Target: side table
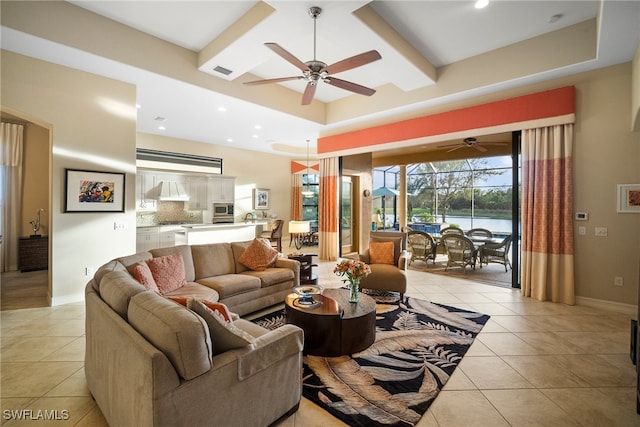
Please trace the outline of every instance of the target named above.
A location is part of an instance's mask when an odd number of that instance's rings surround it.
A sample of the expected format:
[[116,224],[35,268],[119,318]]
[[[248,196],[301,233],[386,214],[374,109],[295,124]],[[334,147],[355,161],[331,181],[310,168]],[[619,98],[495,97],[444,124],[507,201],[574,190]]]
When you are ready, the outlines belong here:
[[315,254],[289,254],[287,258],[299,261],[301,265],[300,268],[300,285],[318,285],[318,275],[313,273],[313,267],[317,267],[318,265],[313,263],[312,257],[317,255]]
[[41,236],[39,237],[20,237],[19,240],[18,269],[23,272],[42,270],[46,270],[48,267],[48,236]]

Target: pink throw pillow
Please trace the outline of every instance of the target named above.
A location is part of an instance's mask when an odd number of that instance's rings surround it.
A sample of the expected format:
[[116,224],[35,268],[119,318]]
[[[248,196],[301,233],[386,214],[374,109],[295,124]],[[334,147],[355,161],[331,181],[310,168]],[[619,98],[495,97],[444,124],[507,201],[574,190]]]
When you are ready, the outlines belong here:
[[394,265],[394,242],[370,242],[369,250],[370,260],[370,264],[389,264]]
[[147,289],[151,291],[159,292],[158,287],[154,279],[151,271],[148,265],[144,262],[139,262],[134,265],[132,273],[134,278]]
[[255,238],[243,253],[238,260],[242,264],[254,271],[264,271],[270,265],[276,261],[278,256],[278,251],[272,247],[268,240],[265,239]]
[[160,294],[166,294],[186,285],[186,275],[183,257],[178,253],[174,254],[155,258],[146,261],[159,290]]

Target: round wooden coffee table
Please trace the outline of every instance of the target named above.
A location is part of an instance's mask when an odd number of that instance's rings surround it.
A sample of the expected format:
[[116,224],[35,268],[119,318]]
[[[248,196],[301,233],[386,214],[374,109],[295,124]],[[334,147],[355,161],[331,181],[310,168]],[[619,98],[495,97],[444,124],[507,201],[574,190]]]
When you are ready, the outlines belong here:
[[375,341],[376,319],[376,305],[374,299],[360,292],[358,303],[349,303],[349,290],[339,289],[325,289],[322,295],[315,295],[314,299],[319,303],[310,307],[299,304],[299,296],[294,293],[288,295],[285,300],[285,310],[287,322],[300,327],[304,330],[304,353],[319,356],[332,357],[352,354],[366,349]]

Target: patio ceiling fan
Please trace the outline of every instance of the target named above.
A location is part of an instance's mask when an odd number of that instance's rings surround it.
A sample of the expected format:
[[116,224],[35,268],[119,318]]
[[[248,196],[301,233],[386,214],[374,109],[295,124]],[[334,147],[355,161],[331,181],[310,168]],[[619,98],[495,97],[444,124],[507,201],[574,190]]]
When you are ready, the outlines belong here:
[[473,148],[481,152],[485,152],[489,150],[484,146],[502,146],[507,143],[493,142],[478,142],[475,137],[467,137],[460,143],[439,146],[439,148],[445,148],[453,146],[454,147],[446,151],[451,152],[463,148]]
[[317,18],[323,10],[319,7],[314,6],[308,9],[309,14],[314,21],[314,59],[306,62],[301,61],[289,52],[276,43],[265,43],[265,45],[281,57],[302,71],[302,75],[295,76],[244,82],[247,85],[258,85],[282,82],[296,80],[304,80],[308,83],[303,94],[301,105],[306,105],[310,104],[314,97],[318,82],[321,81],[330,85],[359,94],[369,96],[373,95],[376,91],[370,88],[351,82],[333,77],[332,74],[341,72],[356,68],[381,59],[381,55],[375,50],[368,51],[345,59],[330,65],[316,59],[316,26]]

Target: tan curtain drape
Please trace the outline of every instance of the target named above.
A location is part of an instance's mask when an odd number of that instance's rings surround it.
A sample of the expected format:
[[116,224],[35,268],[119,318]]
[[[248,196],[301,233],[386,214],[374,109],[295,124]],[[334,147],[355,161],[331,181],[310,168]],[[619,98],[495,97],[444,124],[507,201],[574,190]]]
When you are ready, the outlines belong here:
[[573,219],[572,202],[573,198],[572,165],[573,123],[522,131],[522,294],[543,301],[550,301],[571,304],[575,304],[574,271]]
[[0,122],[0,198],[2,217],[0,224],[0,234],[2,238],[2,255],[0,259],[0,271],[13,271],[18,269],[18,245],[20,230],[21,215],[20,208],[22,204],[22,166],[24,125],[16,124]]
[[291,207],[290,214],[290,218],[293,220],[302,220],[302,174],[296,173],[292,175]]
[[338,158],[320,159],[319,213],[319,258],[325,260],[337,260],[339,252],[338,226],[339,196],[338,188],[339,178],[339,169]]

